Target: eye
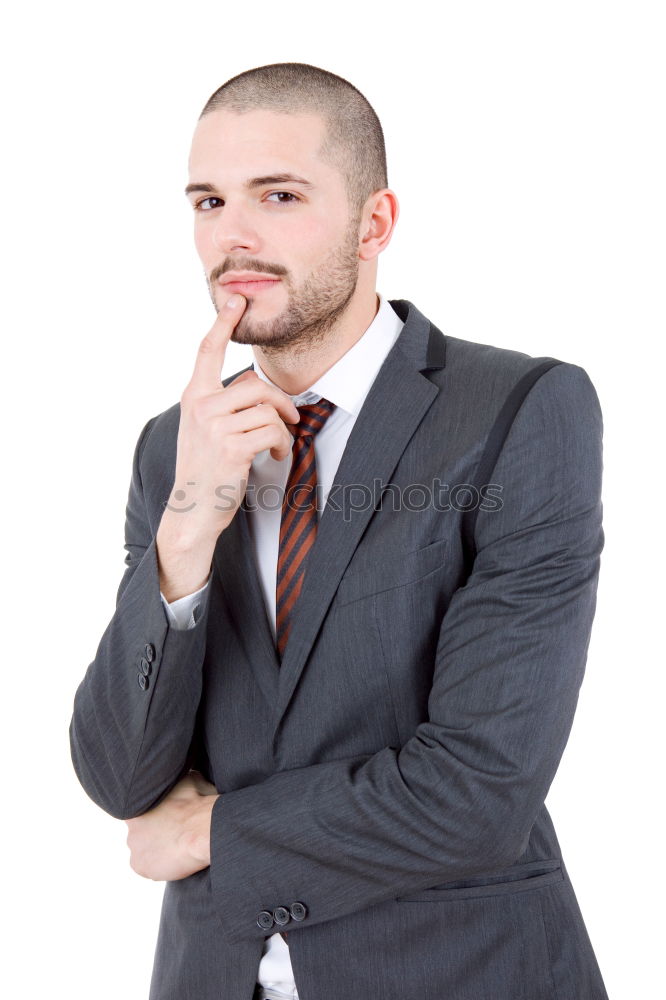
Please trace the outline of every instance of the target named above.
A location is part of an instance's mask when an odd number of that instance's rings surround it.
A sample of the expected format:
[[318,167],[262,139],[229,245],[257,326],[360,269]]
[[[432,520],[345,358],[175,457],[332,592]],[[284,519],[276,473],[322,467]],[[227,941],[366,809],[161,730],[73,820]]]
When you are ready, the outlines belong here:
[[[296,202],[300,200],[297,196],[289,192],[283,191],[274,192],[269,195],[268,198],[272,198],[276,195],[283,195],[291,201]],[[286,204],[291,203],[288,201],[281,201],[277,203]]]
[[194,206],[195,210],[205,211],[209,211],[213,208],[219,207],[219,205],[213,205],[209,204],[212,202],[223,203],[220,198],[209,196],[196,202]]

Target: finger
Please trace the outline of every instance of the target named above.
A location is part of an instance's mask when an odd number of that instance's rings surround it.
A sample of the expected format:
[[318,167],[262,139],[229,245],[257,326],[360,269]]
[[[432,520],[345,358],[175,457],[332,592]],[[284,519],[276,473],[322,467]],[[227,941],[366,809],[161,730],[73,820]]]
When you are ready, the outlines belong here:
[[231,385],[235,385],[244,381],[256,380],[259,379],[257,372],[252,369],[250,369],[243,372],[229,383],[225,388],[229,388]]
[[300,414],[291,397],[280,389],[267,383],[258,377],[241,381],[244,377],[240,376],[225,388],[223,400],[223,412],[230,413],[239,411],[261,403],[271,404],[287,423],[297,423],[300,419]]
[[235,293],[220,309],[213,325],[200,344],[193,373],[188,388],[203,393],[220,386],[220,376],[224,362],[226,350],[234,329],[241,317],[248,302],[240,293]]
[[205,779],[202,775],[198,774],[195,778],[195,785],[196,789],[200,795],[204,795],[217,794],[217,789],[215,785]]
[[293,438],[285,426],[280,426],[272,423],[245,432],[239,436],[239,460],[250,464],[261,451],[270,450],[273,457],[280,460],[290,454],[293,446]]
[[241,434],[264,426],[273,425],[277,426],[281,429],[285,429],[286,423],[271,404],[251,406],[220,417],[218,425],[221,434],[228,435]]
[[202,795],[213,794],[217,794],[216,786],[208,781],[197,769],[190,769],[187,776],[192,782],[197,791]]

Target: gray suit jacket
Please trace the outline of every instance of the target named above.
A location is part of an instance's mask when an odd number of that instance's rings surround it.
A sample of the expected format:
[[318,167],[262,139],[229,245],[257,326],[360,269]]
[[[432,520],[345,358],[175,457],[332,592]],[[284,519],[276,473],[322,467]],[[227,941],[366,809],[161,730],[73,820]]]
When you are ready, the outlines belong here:
[[[544,800],[567,742],[585,669],[603,539],[601,523],[602,417],[594,388],[582,367],[558,361],[525,391],[525,377],[539,362],[521,353],[444,336],[409,300],[390,302],[406,324],[374,381],[349,439],[321,520],[281,668],[271,636],[243,506],[217,543],[207,603],[193,630],[171,630],[160,599],[155,535],[174,481],[179,404],[148,421],[136,446],[126,517],[126,564],[115,611],[76,694],[70,733],[74,768],[87,794],[114,818],[131,818],[157,805],[190,766],[199,768],[222,794],[213,808],[210,867],[186,879],[166,883],[150,994],[151,1000],[251,1000],[266,934],[285,930],[301,1000],[565,1000],[600,1000],[607,995]],[[492,473],[479,494],[468,488],[480,471]]]

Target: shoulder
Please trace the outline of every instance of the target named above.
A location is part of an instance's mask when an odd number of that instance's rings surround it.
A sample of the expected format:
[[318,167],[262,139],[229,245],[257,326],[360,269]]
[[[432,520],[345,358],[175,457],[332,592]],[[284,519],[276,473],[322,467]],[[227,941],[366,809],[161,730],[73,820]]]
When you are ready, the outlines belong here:
[[465,402],[465,406],[477,405],[484,410],[497,413],[511,395],[518,401],[528,399],[541,400],[545,409],[558,408],[575,403],[584,406],[586,410],[600,411],[598,396],[589,375],[583,367],[554,356],[534,356],[516,350],[471,341],[442,334],[446,342],[446,366],[439,372],[433,373],[440,385]]

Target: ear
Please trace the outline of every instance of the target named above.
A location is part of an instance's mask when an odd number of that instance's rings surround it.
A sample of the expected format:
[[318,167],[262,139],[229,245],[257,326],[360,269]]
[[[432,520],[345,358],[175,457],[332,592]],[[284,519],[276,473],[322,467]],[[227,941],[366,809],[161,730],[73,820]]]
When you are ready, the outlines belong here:
[[359,239],[359,257],[363,260],[371,260],[378,256],[389,244],[399,215],[399,205],[397,197],[393,191],[387,188],[373,193],[365,204],[362,215]]

